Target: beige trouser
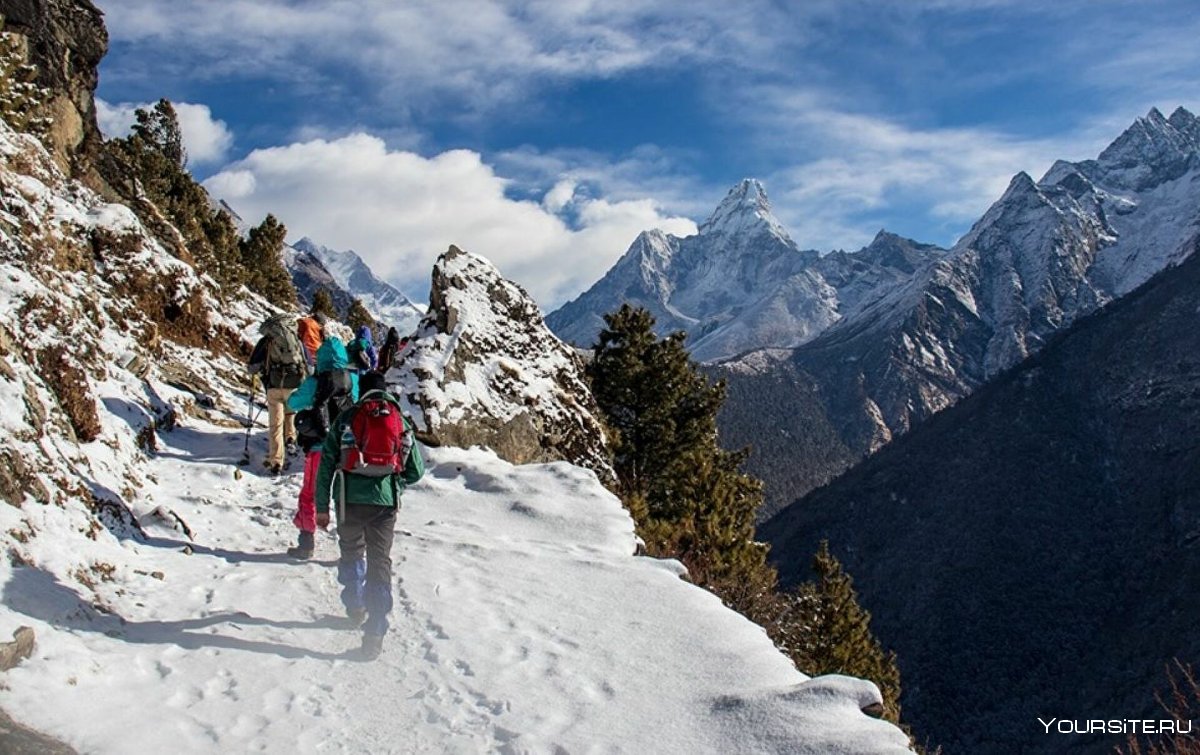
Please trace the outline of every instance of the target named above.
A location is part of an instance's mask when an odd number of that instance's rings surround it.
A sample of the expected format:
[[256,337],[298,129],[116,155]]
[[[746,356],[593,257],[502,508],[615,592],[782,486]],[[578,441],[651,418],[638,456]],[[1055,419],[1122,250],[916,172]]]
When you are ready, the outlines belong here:
[[267,465],[283,466],[285,451],[285,441],[294,440],[296,435],[294,427],[294,415],[287,411],[286,402],[293,390],[284,388],[271,388],[267,390],[268,424],[268,446]]

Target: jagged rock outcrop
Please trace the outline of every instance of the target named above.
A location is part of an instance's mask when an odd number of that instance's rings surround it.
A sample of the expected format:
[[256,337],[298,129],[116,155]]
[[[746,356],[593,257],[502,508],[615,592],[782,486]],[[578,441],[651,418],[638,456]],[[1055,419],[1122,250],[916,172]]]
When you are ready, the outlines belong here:
[[518,464],[564,460],[593,470],[606,484],[615,480],[597,407],[583,378],[581,358],[547,329],[536,304],[522,288],[504,278],[489,261],[451,246],[434,265],[429,308],[415,335],[387,376],[389,384],[401,395],[413,417],[422,441],[435,445],[488,446],[505,459]]
[[86,176],[102,139],[97,123],[94,94],[98,81],[98,66],[107,49],[108,37],[102,21],[102,13],[88,0],[3,0],[0,5],[5,31],[18,33],[26,39],[27,60],[38,68],[36,83],[51,93],[47,114],[52,124],[46,142],[60,168],[76,177]]

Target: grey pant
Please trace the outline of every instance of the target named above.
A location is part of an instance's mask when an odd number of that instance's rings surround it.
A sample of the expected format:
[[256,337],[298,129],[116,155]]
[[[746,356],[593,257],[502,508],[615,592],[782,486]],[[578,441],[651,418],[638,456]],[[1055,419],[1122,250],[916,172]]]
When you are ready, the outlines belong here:
[[365,554],[367,564],[365,578],[368,583],[390,584],[392,575],[392,562],[390,554],[393,543],[397,509],[393,507],[349,503],[345,505],[343,514],[339,519],[337,529],[342,562],[361,562]]
[[387,633],[389,626],[388,616],[393,608],[391,550],[397,513],[397,508],[371,505],[347,504],[339,517],[338,532],[341,555],[338,564],[338,581],[343,586],[341,600],[349,612],[366,608],[367,618],[363,628],[364,633],[382,636]]

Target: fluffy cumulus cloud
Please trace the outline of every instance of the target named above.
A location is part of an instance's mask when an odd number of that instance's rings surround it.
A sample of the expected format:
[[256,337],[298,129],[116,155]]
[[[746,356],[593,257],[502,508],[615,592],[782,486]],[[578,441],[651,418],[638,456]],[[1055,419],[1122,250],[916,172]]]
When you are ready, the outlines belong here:
[[431,157],[392,149],[376,136],[360,133],[333,140],[316,140],[257,150],[208,179],[204,184],[214,195],[226,199],[251,223],[272,212],[288,226],[292,239],[304,234],[329,247],[357,251],[380,276],[399,282],[409,294],[420,300],[427,290],[431,264],[451,243],[488,258],[508,277],[525,286],[544,308],[550,309],[588,286],[605,273],[641,230],[657,227],[682,236],[696,231],[692,220],[667,215],[650,199],[616,199],[579,194],[567,178],[536,199],[514,200],[508,190],[511,180],[501,176],[475,152],[455,149]]
[[[173,103],[180,124],[180,128],[190,164],[196,165],[213,164],[225,158],[233,144],[233,135],[224,121],[215,119],[208,105],[183,102]],[[112,104],[97,98],[97,118],[102,132],[108,137],[121,137],[127,135],[134,124],[136,109],[151,109],[155,103],[126,103]]]

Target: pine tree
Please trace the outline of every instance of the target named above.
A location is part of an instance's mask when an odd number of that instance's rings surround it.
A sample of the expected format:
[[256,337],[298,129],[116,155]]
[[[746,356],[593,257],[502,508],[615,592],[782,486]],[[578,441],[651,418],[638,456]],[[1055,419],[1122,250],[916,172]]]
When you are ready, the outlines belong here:
[[356,334],[361,326],[372,327],[375,325],[375,321],[370,313],[358,298],[353,298],[347,310],[346,322]]
[[835,673],[861,677],[875,682],[883,694],[886,715],[890,720],[899,721],[900,677],[894,653],[884,651],[870,629],[870,615],[860,604],[851,578],[830,551],[828,541],[822,541],[812,563],[816,580],[801,584],[796,591],[785,596],[786,609],[781,620],[791,629],[782,643],[803,671],[813,675]]
[[714,590],[738,608],[774,586],[775,574],[765,563],[766,548],[753,540],[755,515],[762,500],[761,483],[738,471],[746,453],[731,453],[718,448],[716,415],[725,395],[723,383],[710,383],[691,363],[680,332],[660,340],[653,332],[653,319],[647,311],[626,306],[605,317],[607,327],[601,333],[588,372],[594,393],[613,433],[614,464],[621,496],[626,501],[651,554],[678,558],[686,564],[693,580]]
[[675,478],[694,452],[716,450],[716,412],[724,398],[724,384],[711,384],[691,366],[684,344],[684,333],[675,333],[660,341],[653,332],[654,318],[645,310],[623,305],[618,312],[604,316],[607,326],[600,334],[588,372],[594,394],[616,435],[613,445],[614,463],[623,495],[645,498],[651,517],[672,518],[680,513],[681,502]]
[[181,130],[176,111],[170,101],[164,98],[158,101],[151,110],[137,109],[135,113],[135,124],[132,129],[133,135],[157,151],[181,169],[186,166],[187,158],[183,143]]
[[[184,168],[186,158],[176,112],[170,102],[164,99],[149,110],[135,110],[136,123],[129,137],[104,141],[97,167],[107,182],[137,213],[147,227],[158,236],[164,245],[178,256],[212,277],[224,288],[232,290],[249,279],[243,263],[239,234],[228,214],[212,206],[209,195]],[[159,214],[164,215],[183,237],[182,248],[176,234],[163,226]]]
[[310,310],[313,315],[320,313],[329,318],[334,319],[338,316],[330,293],[325,287],[319,287],[314,291],[312,305]]
[[269,213],[260,225],[251,229],[246,239],[240,243],[242,264],[246,274],[247,286],[277,306],[288,309],[296,307],[297,294],[282,259],[282,252],[287,228]]
[[718,444],[716,416],[725,395],[723,383],[712,384],[690,363],[680,332],[659,340],[653,331],[654,320],[646,310],[626,306],[605,317],[606,327],[600,334],[588,372],[592,390],[610,428],[619,495],[628,508],[651,555],[680,558],[693,581],[715,592],[726,604],[764,626],[777,646],[809,674],[842,673],[869,678],[882,689],[886,716],[898,722],[900,684],[894,654],[885,654],[869,630],[869,614],[859,605],[850,579],[823,542],[814,565],[818,579],[786,594],[779,592],[776,572],[766,561],[767,547],[754,539],[756,513],[762,501],[762,482],[738,471],[748,452],[723,451]]

